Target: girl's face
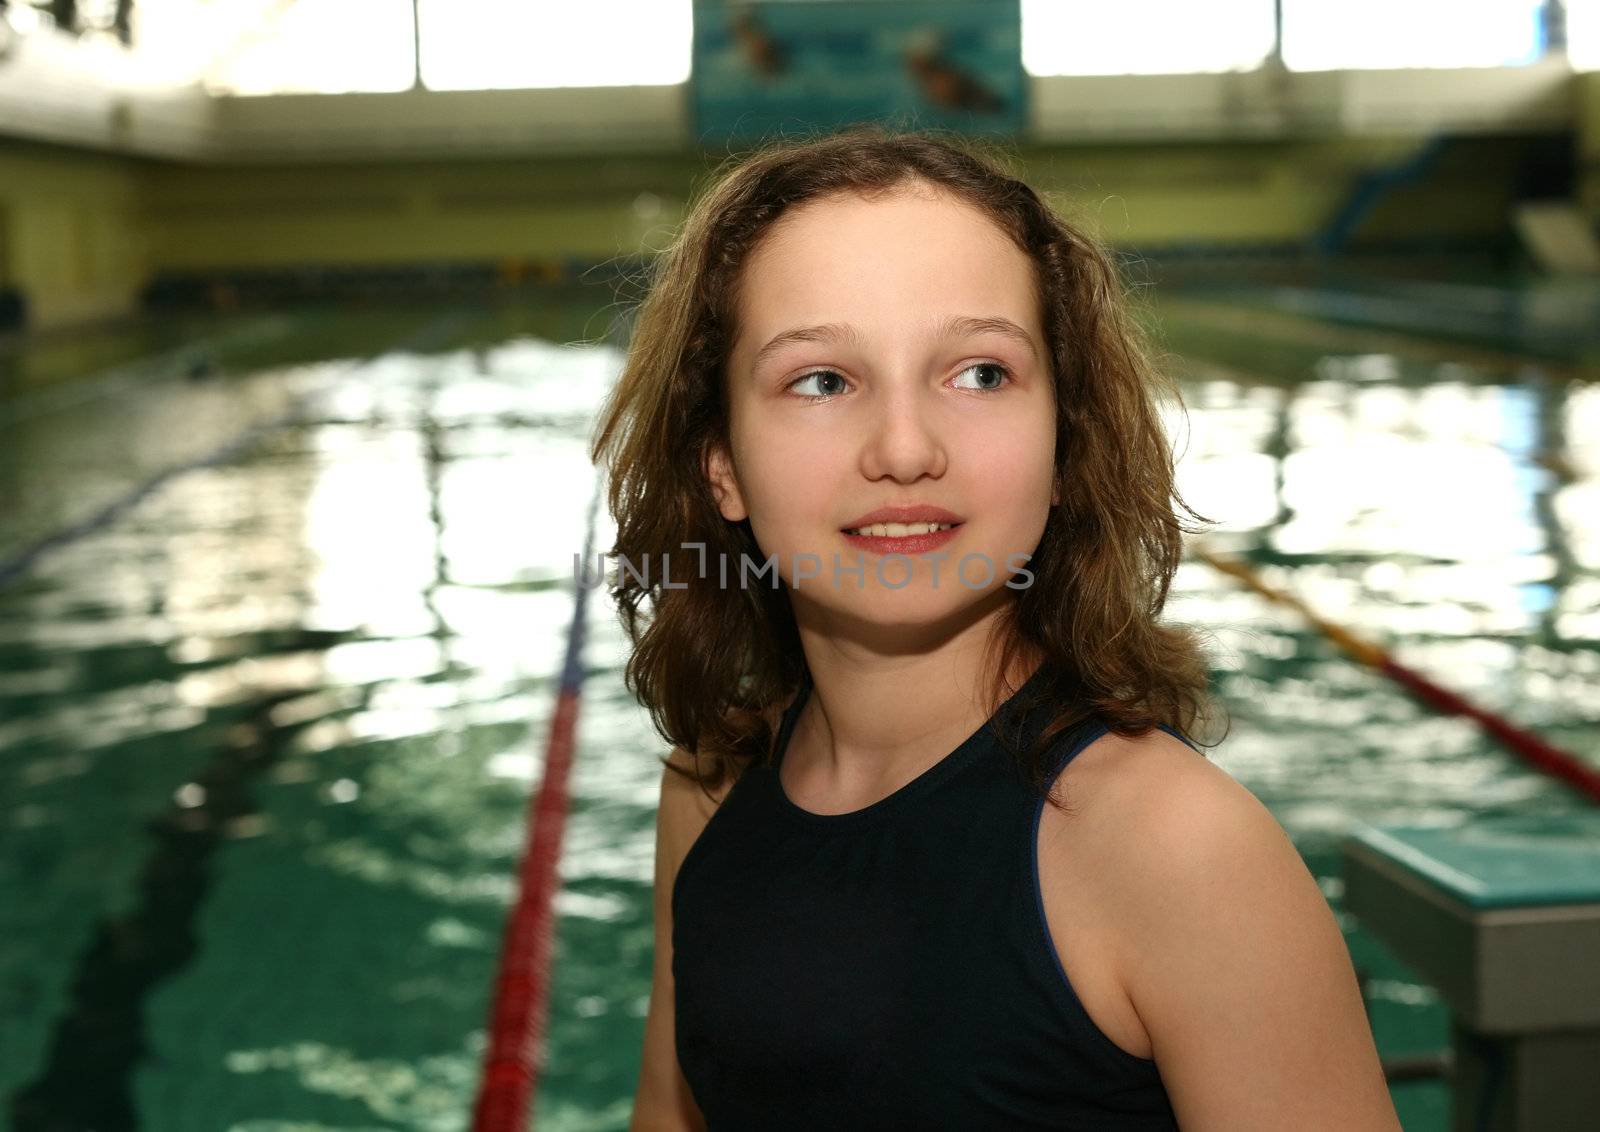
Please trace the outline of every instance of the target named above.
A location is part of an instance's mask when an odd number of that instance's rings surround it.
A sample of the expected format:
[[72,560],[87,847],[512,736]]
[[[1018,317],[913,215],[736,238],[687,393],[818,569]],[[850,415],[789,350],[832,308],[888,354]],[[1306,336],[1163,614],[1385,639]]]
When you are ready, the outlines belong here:
[[[1040,321],[1031,260],[983,213],[921,183],[872,201],[841,193],[787,211],[754,249],[743,268],[738,299],[738,332],[727,368],[732,453],[714,449],[706,466],[721,513],[730,522],[747,518],[764,556],[774,556],[793,600],[876,623],[929,623],[987,603],[1029,579],[1014,572],[1038,546],[1054,498],[1055,414],[1053,380]],[[931,549],[907,547],[909,561],[883,558],[889,547],[853,539],[845,530],[880,507],[940,508],[961,520],[947,540]],[[729,585],[737,585],[736,564],[729,563]],[[752,574],[749,585],[773,584]]]

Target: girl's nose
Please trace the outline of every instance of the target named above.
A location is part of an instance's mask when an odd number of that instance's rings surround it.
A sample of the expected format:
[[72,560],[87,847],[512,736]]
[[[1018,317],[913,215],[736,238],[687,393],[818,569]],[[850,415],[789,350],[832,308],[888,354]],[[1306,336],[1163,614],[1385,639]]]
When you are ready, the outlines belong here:
[[925,475],[943,476],[948,456],[929,391],[907,382],[891,388],[883,387],[864,423],[866,434],[862,441],[861,470],[868,479],[890,478],[900,482],[913,482]]

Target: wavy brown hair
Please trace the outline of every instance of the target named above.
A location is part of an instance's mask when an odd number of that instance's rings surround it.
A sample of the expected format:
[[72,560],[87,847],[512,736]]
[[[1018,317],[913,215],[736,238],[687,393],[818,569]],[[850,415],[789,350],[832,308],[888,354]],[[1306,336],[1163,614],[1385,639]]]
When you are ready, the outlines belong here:
[[[710,790],[774,753],[778,714],[809,678],[787,592],[781,588],[681,584],[690,562],[764,562],[747,519],[732,523],[720,515],[704,468],[710,445],[730,446],[726,364],[735,338],[739,275],[752,250],[787,209],[836,193],[871,198],[920,181],[977,207],[1032,260],[1055,388],[1059,506],[1054,507],[1029,567],[1035,579],[1009,602],[990,641],[991,704],[1010,698],[1030,718],[1041,703],[1052,705],[1030,745],[995,730],[1033,791],[1049,796],[1049,747],[1064,729],[1097,717],[1121,735],[1140,735],[1163,723],[1189,736],[1212,708],[1205,655],[1194,630],[1159,622],[1187,530],[1178,512],[1207,523],[1176,492],[1173,459],[1158,411],[1161,396],[1182,404],[1176,386],[1158,370],[1131,310],[1130,295],[1108,250],[1054,211],[993,146],[931,130],[901,132],[865,124],[820,137],[770,142],[726,162],[691,206],[676,237],[651,266],[621,373],[597,421],[591,456],[608,467],[608,500],[619,529],[612,551],[634,566],[676,558],[678,580],[668,589],[647,570],[618,569],[608,587],[633,645],[624,680],[663,737],[695,758],[693,771],[665,762]],[[1050,666],[1025,704],[1004,681],[1019,657]]]

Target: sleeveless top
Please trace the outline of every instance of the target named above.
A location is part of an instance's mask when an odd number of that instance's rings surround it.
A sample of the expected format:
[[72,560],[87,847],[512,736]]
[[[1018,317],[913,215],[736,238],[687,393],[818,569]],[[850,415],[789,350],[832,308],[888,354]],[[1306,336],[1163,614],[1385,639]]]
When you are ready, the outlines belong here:
[[[1044,800],[1030,791],[988,726],[1019,720],[1025,742],[1048,722],[1043,707],[1022,721],[1015,692],[991,719],[930,769],[883,799],[850,813],[823,815],[795,806],[782,789],[778,773],[794,723],[810,690],[809,681],[782,716],[773,765],[750,764],[737,779],[683,859],[671,895],[676,1048],[680,1067],[710,1130],[833,1128],[1177,1130],[1178,1125],[1155,1062],[1123,1050],[1099,1029],[1076,997],[1046,927],[1034,848]],[[1056,736],[1049,750],[1054,773],[1108,728],[1092,717]]]

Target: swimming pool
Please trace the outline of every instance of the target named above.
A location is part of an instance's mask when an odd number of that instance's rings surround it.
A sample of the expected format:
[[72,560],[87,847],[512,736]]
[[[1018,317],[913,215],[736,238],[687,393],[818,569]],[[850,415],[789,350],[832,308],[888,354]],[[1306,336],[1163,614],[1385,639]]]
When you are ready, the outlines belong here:
[[[29,348],[0,359],[0,856],[0,1108],[14,1128],[459,1130],[471,1113],[501,935],[558,684],[594,473],[585,456],[590,415],[617,365],[603,300],[553,293],[512,306],[317,308],[154,322]],[[1205,540],[1416,667],[1593,761],[1600,761],[1600,401],[1594,343],[1534,319],[1498,323],[1477,336],[1437,322],[1452,292],[1350,279],[1301,289],[1175,287],[1157,308],[1168,364],[1182,375],[1190,413],[1175,435],[1185,496],[1220,525]],[[1567,812],[1588,803],[1344,657],[1307,625],[1193,559],[1177,576],[1167,615],[1206,628],[1233,732],[1213,756],[1271,807],[1339,908],[1337,841],[1349,824]],[[546,1059],[533,1109],[541,1129],[624,1128],[636,1077],[652,950],[649,891],[660,741],[621,684],[624,637],[598,593],[592,603],[557,910]],[[1444,1048],[1447,1015],[1434,994],[1342,914],[1384,1057]],[[1446,1128],[1446,1088],[1428,1078],[1391,1086],[1407,1130]]]

